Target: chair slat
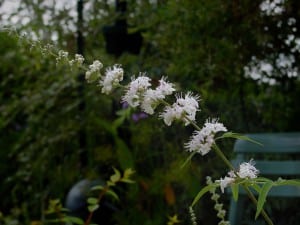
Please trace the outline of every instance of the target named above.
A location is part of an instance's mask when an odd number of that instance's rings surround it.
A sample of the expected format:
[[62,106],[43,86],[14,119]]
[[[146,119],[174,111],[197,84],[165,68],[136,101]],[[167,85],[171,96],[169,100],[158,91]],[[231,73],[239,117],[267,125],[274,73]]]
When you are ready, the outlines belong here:
[[291,132],[289,133],[262,133],[246,134],[246,136],[262,144],[263,145],[259,145],[248,141],[242,140],[236,140],[234,147],[234,151],[238,153],[294,153],[300,153],[300,132]]

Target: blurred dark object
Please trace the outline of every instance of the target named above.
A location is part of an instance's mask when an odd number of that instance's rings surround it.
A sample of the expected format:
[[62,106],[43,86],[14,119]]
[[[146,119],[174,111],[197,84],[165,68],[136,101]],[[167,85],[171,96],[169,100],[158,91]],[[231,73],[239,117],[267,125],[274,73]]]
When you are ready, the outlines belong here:
[[[97,185],[105,185],[105,182],[99,179],[97,180],[91,180],[85,179],[80,181],[73,186],[68,193],[66,198],[65,207],[70,211],[70,215],[81,218],[81,219],[86,220],[89,214],[88,209],[87,199],[89,195],[91,188]],[[113,220],[113,214],[118,211],[117,207],[108,199],[104,197],[100,203],[100,207],[95,211],[92,219],[93,223],[100,224],[106,223],[106,225],[115,224]]]
[[125,14],[126,10],[127,2],[118,0],[116,2],[116,10],[120,17],[116,20],[114,25],[110,26],[103,26],[103,32],[106,43],[106,49],[107,53],[115,55],[116,57],[120,56],[124,52],[128,52],[132,54],[139,54],[143,39],[140,31],[133,32],[128,34],[128,27]]

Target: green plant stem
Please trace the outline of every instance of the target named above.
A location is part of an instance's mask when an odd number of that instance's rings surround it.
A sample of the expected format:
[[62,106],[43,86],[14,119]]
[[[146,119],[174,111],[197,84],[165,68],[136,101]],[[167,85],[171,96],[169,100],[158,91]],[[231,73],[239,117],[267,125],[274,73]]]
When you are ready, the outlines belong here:
[[214,143],[212,146],[213,150],[215,150],[216,153],[224,162],[230,169],[230,170],[235,171],[235,169],[231,163],[223,153],[218,146]]
[[[258,203],[256,198],[247,186],[243,184],[242,186],[245,190],[248,196],[255,205],[257,206],[257,202]],[[267,223],[269,225],[274,225],[272,221],[268,215],[265,211],[266,210],[262,209],[261,213],[263,217]]]

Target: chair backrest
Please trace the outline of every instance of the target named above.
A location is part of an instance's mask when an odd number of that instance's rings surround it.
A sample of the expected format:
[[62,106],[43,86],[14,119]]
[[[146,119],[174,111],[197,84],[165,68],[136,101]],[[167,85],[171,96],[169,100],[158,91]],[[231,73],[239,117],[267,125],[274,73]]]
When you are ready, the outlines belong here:
[[[246,134],[246,136],[261,144],[261,145],[244,140],[236,140],[234,147],[234,151],[237,155],[236,159],[232,161],[235,167],[244,161],[248,161],[252,158],[254,159],[256,168],[260,171],[260,175],[267,177],[274,176],[276,177],[299,178],[300,174],[300,132],[293,132],[291,133],[260,133]],[[269,196],[295,197],[296,196],[300,197],[300,188],[293,186],[286,186],[273,188],[269,194]]]

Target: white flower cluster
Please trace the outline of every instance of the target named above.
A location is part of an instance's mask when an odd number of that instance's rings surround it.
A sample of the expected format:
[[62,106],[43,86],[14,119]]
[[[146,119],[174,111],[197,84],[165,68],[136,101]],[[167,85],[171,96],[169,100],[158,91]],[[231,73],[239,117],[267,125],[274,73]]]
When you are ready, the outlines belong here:
[[[140,106],[141,110],[146,113],[152,115],[159,104],[163,103],[166,105],[162,113],[158,116],[163,119],[164,123],[169,127],[175,121],[179,121],[187,125],[194,122],[196,118],[196,114],[199,110],[199,96],[195,96],[190,92],[183,94],[176,94],[176,101],[171,105],[165,102],[164,99],[175,91],[174,84],[168,82],[166,78],[162,77],[159,81],[158,86],[152,89],[151,79],[144,73],[140,72],[138,77],[132,77],[131,82],[126,86],[125,93],[122,98],[122,102],[126,102],[130,106],[134,108]],[[189,142],[184,145],[188,152],[196,152],[204,155],[208,153],[211,149],[216,133],[221,132],[226,132],[227,130],[223,124],[218,122],[216,119],[207,120],[204,126],[201,130],[195,131]],[[102,88],[102,93],[110,94],[114,87],[118,86],[123,79],[124,72],[120,65],[115,65],[106,69],[105,75],[102,77],[100,70],[103,66],[100,62],[96,60],[89,67],[89,69],[86,73],[86,78],[88,82],[93,82],[101,78],[99,84]]]
[[212,119],[211,121],[209,120],[206,121],[203,127],[200,131],[195,131],[189,142],[185,144],[185,148],[190,152],[195,152],[199,153],[203,155],[207,154],[211,149],[211,147],[214,142],[214,138],[216,133],[221,132],[226,132],[227,128],[221,123],[219,123],[217,119]]
[[62,62],[62,63],[66,61],[68,61],[68,55],[69,53],[65,51],[61,50],[58,52],[58,56],[56,58],[56,64],[58,64]]
[[[159,81],[159,83],[156,88],[151,88],[152,84],[151,79],[144,73],[140,72],[137,77],[132,77],[130,82],[125,89],[125,93],[122,97],[122,102],[126,102],[131,108],[140,107],[142,111],[150,115],[154,114],[156,108],[162,103],[166,106],[160,114],[159,116],[168,127],[175,121],[183,122],[186,126],[192,123],[195,127],[196,114],[199,110],[199,101],[200,97],[189,92],[185,94],[179,94],[175,95],[176,99],[173,104],[168,104],[165,100],[166,96],[173,94],[176,91],[173,84],[167,81],[166,77],[162,77]],[[206,121],[202,129],[194,132],[189,142],[184,145],[188,152],[196,152],[205,155],[210,151],[213,144],[216,133],[221,132],[226,132],[227,130],[225,126],[216,119]],[[102,88],[102,93],[108,94],[111,93],[114,88],[118,86],[123,79],[124,72],[120,65],[115,65],[106,69],[104,76],[100,75],[100,70],[103,66],[100,61],[96,60],[93,63],[86,72],[86,78],[88,82],[93,82],[99,79],[99,84]]]
[[166,81],[167,80],[163,77],[160,81],[159,79],[159,84],[157,88],[153,90],[154,89],[149,89],[145,92],[143,97],[143,101],[141,105],[142,110],[148,114],[152,115],[153,114],[155,109],[159,104],[167,95],[171,95],[175,90],[172,84]]
[[140,74],[137,78],[132,78],[132,80],[128,86],[127,85],[127,90],[125,95],[122,97],[123,102],[127,102],[131,107],[135,107],[139,106],[142,100],[143,96],[146,91],[151,85],[150,80],[151,82],[150,78],[141,73]]
[[105,72],[105,76],[103,77],[102,78],[99,83],[102,88],[102,93],[109,94],[113,89],[115,87],[123,80],[124,70],[122,69],[120,65],[115,65],[112,67],[107,68]]
[[101,75],[100,71],[103,66],[103,64],[98,60],[96,60],[92,63],[94,64],[89,65],[89,69],[90,70],[86,71],[85,75],[85,79],[86,79],[88,83],[91,83],[97,80],[101,77]]
[[107,68],[103,77],[100,71],[103,67],[103,64],[98,60],[94,60],[93,64],[89,65],[89,70],[86,71],[85,76],[86,79],[88,83],[90,83],[98,81],[99,86],[102,87],[102,93],[109,94],[113,91],[113,89],[119,85],[119,84],[123,79],[124,71],[121,65],[115,64],[114,66],[110,67]]
[[197,225],[197,218],[195,213],[192,207],[189,207],[189,211],[191,222],[192,225]]
[[72,67],[74,65],[78,67],[82,65],[84,61],[84,57],[83,56],[79,54],[75,54],[75,58],[69,61],[69,65]]
[[256,178],[259,172],[255,167],[255,163],[253,159],[252,159],[248,162],[244,162],[240,165],[239,170],[237,173],[240,178],[248,178],[252,179]]
[[195,121],[196,112],[199,111],[199,106],[198,102],[199,98],[198,96],[193,96],[189,91],[184,98],[181,94],[176,96],[177,100],[176,101],[173,105],[169,106],[166,107],[163,113],[162,112],[160,116],[164,121],[166,125],[170,126],[174,120],[184,121],[185,125],[189,125],[191,121]]
[[[69,60],[69,53],[65,51],[61,50],[57,52],[59,53],[58,54],[56,58],[56,64],[59,65],[69,64],[69,65],[71,68],[71,70],[73,66],[78,67],[82,66],[83,62],[84,62],[84,58],[83,56],[79,54],[75,54],[74,59]],[[45,51],[51,51],[51,46],[47,46],[49,47],[45,47]]]
[[164,100],[167,95],[171,95],[175,90],[174,85],[166,81],[166,78],[162,77],[159,81],[159,85],[154,89],[150,89],[151,83],[151,79],[144,74],[140,73],[140,74],[137,78],[133,78],[129,85],[127,86],[127,90],[125,94],[122,99],[123,101],[128,103],[132,107],[136,107],[140,105],[142,111],[148,114],[154,114],[154,111],[159,104]]
[[234,183],[235,179],[240,178],[248,179],[252,179],[257,178],[258,174],[259,174],[259,170],[254,166],[255,162],[252,159],[248,162],[242,162],[244,163],[240,164],[239,169],[237,172],[231,171],[228,174],[228,176],[224,176],[226,177],[220,179],[219,182],[220,182],[220,186],[222,193],[224,193],[224,189],[230,185],[230,184]]

